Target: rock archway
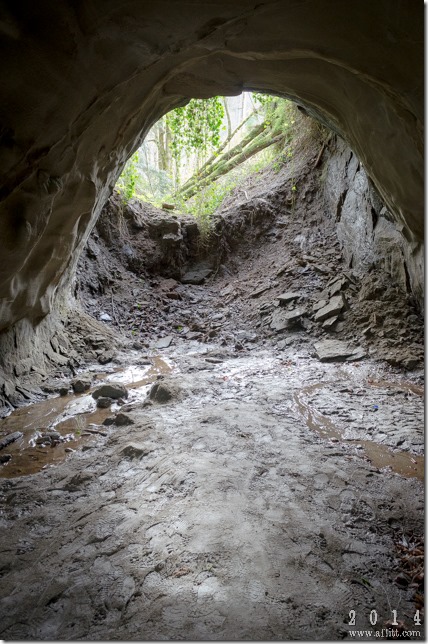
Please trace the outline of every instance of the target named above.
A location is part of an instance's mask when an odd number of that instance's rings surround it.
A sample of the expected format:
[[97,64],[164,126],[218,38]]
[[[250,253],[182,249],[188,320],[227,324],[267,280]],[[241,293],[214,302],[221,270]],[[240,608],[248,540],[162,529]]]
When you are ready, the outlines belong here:
[[[316,0],[255,3],[249,0],[190,3],[186,2],[110,0],[72,3],[61,1],[40,3],[2,3],[0,18],[2,68],[1,147],[3,177],[0,195],[0,329],[6,331],[22,320],[27,331],[52,310],[57,294],[65,289],[80,251],[126,159],[140,143],[147,129],[165,112],[192,97],[240,93],[244,88],[271,91],[293,98],[343,136],[356,153],[411,244],[415,265],[421,267],[423,226],[423,5],[395,0],[344,2],[340,0]],[[414,278],[413,290],[420,291],[420,283]]]

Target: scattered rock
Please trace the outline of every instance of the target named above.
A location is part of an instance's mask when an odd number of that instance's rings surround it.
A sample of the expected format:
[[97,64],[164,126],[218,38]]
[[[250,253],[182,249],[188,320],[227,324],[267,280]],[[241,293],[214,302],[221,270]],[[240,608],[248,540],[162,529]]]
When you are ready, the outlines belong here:
[[337,294],[342,290],[349,284],[349,279],[345,276],[340,276],[342,277],[334,278],[334,280],[330,282],[332,283],[329,282],[328,286],[329,292],[331,297]]
[[51,439],[57,440],[61,440],[62,438],[61,434],[58,431],[52,430],[45,432],[45,435]]
[[92,393],[92,397],[97,400],[98,398],[103,397],[115,399],[124,398],[128,398],[128,391],[125,386],[120,383],[107,383],[102,385],[98,388]]
[[42,432],[42,434],[36,438],[36,445],[50,445],[52,448],[65,440],[58,431],[51,430],[50,431]]
[[59,392],[58,392],[60,396],[64,396],[68,395],[69,391],[69,388],[64,386],[65,387],[60,387]]
[[358,297],[358,301],[373,300],[380,300],[385,292],[385,289],[383,285],[377,283],[370,278],[370,276],[366,276],[362,284]]
[[189,340],[196,340],[201,338],[202,337],[202,333],[200,332],[191,331],[186,334],[186,338]]
[[105,322],[110,322],[112,321],[112,317],[108,314],[104,312],[100,314],[99,319],[100,321]]
[[328,305],[328,300],[325,299],[321,299],[314,303],[313,307],[313,311],[315,312],[323,308]]
[[98,362],[103,365],[108,363],[112,361],[116,353],[112,350],[105,350],[98,358]]
[[279,302],[280,306],[284,306],[290,302],[299,298],[301,295],[300,293],[292,292],[285,292],[276,298]]
[[295,325],[299,322],[301,317],[306,313],[306,310],[301,308],[297,308],[290,311],[286,311],[286,312],[281,309],[274,311],[272,315],[272,319],[270,324],[270,328],[275,331],[279,332],[284,330],[290,328]]
[[136,443],[129,443],[121,450],[121,454],[125,457],[131,459],[137,458],[140,459],[148,454],[150,450],[143,445]]
[[344,295],[340,294],[331,298],[327,305],[319,309],[315,314],[314,319],[316,322],[320,322],[326,319],[337,315],[341,312],[345,305]]
[[[75,378],[71,383],[71,386],[75,394],[79,394],[84,392],[90,389],[91,385],[91,379],[86,377],[77,377],[79,378]],[[67,392],[68,394],[68,388],[67,390],[66,394]]]
[[57,364],[61,366],[65,366],[68,365],[69,359],[65,356],[59,354],[54,351],[53,351],[48,345],[44,351],[44,354],[48,359]]
[[286,338],[284,339],[279,341],[276,346],[278,350],[283,350],[287,347],[291,345],[293,343],[293,339],[291,338]]
[[326,329],[330,329],[334,326],[338,319],[338,316],[334,316],[332,317],[327,319],[323,322],[322,327]]
[[177,396],[179,389],[175,384],[174,386],[169,383],[166,383],[161,381],[153,384],[150,390],[149,395],[149,399],[155,402],[163,404],[171,400]]
[[112,417],[108,417],[104,420],[102,424],[105,426],[110,426],[114,424],[115,422],[115,418],[113,415]]
[[171,344],[173,340],[173,336],[169,335],[164,337],[160,339],[155,343],[155,347],[159,349],[168,348]]
[[213,273],[213,269],[205,267],[195,268],[192,270],[185,273],[181,279],[182,284],[200,285],[203,284],[206,279]]
[[236,288],[232,285],[228,285],[220,291],[220,295],[221,297],[225,297],[232,294],[234,292],[234,288]]
[[313,269],[317,272],[323,275],[325,275],[331,272],[331,268],[325,265],[319,264],[315,264],[317,265],[313,265]]
[[0,464],[5,464],[10,461],[12,457],[11,454],[6,454],[4,455],[0,455]]
[[252,343],[256,342],[258,338],[257,334],[248,331],[242,330],[238,330],[235,334],[236,339],[241,342],[248,342]]
[[419,366],[422,360],[415,356],[399,353],[389,353],[384,356],[384,360],[389,364],[394,367],[400,367],[408,370],[412,370]]
[[18,431],[7,435],[4,437],[0,439],[0,449],[4,448],[8,445],[14,442],[23,437],[23,433]]
[[363,358],[367,355],[367,352],[361,347],[357,347],[354,351],[350,356],[346,358],[346,361],[350,362],[359,360]]
[[115,417],[114,424],[118,426],[124,426],[132,424],[134,424],[134,421],[126,414],[122,412],[119,412]]
[[316,356],[321,362],[334,361],[343,361],[349,359],[352,355],[351,359],[356,360],[360,359],[366,355],[364,350],[360,347],[353,347],[346,342],[331,339],[327,339],[319,342],[314,345]]
[[100,408],[108,408],[112,404],[113,400],[112,398],[108,397],[100,396],[97,400],[97,407]]
[[260,316],[262,316],[262,317],[267,315],[273,311],[275,307],[273,303],[271,302],[267,302],[260,305],[259,310]]
[[268,290],[272,288],[272,284],[267,284],[257,289],[250,294],[251,299],[252,298],[256,298],[258,297]]

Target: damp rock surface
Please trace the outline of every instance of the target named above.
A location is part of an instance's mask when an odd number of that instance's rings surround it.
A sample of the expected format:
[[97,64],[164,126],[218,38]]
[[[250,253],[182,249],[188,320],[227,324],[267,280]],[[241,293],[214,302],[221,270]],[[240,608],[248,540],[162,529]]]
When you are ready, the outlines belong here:
[[128,397],[128,391],[126,387],[120,383],[115,383],[111,382],[102,385],[93,391],[92,397],[96,399],[100,398],[109,398],[113,399],[126,398]]
[[[121,206],[116,195],[109,200],[80,260],[77,284],[82,310],[67,319],[67,336],[58,334],[44,345],[56,373],[33,372],[34,361],[19,365],[20,383],[6,378],[3,387],[8,413],[24,398],[27,404],[0,421],[1,439],[19,431],[24,435],[0,450],[0,540],[2,547],[0,606],[1,636],[7,640],[85,640],[320,641],[350,639],[349,610],[355,610],[359,628],[372,629],[370,617],[375,609],[381,625],[392,619],[391,609],[412,628],[418,590],[394,582],[405,577],[396,556],[398,545],[423,535],[423,324],[406,282],[391,280],[391,269],[404,268],[401,250],[389,266],[371,265],[370,273],[358,273],[341,241],[361,224],[364,243],[355,243],[355,267],[376,231],[386,243],[386,215],[380,208],[375,231],[363,216],[374,217],[363,172],[352,153],[343,151],[343,166],[313,167],[320,154],[331,155],[334,141],[325,148],[313,137],[277,171],[270,169],[230,194],[212,220],[215,232],[205,250],[213,273],[202,283],[183,283],[182,276],[201,262],[196,223],[144,204]],[[70,379],[90,373],[95,393],[68,394]],[[23,322],[19,333],[7,340],[19,346],[28,329]],[[320,198],[320,185],[332,193],[329,207]],[[323,320],[316,313],[333,302],[335,306]],[[39,323],[40,343],[50,327]],[[225,22],[232,35],[243,26]],[[314,356],[314,344],[325,358],[326,362]],[[346,173],[346,195],[339,178]],[[41,394],[52,396],[31,405]],[[338,238],[336,218],[343,224]]]
[[[375,607],[381,621],[391,619],[391,605],[398,607],[399,617],[415,613],[411,594],[390,576],[395,538],[423,529],[423,483],[415,449],[423,449],[423,436],[419,431],[424,406],[419,384],[401,380],[371,360],[346,364],[320,363],[305,349],[281,351],[259,347],[241,352],[211,344],[171,353],[177,373],[155,382],[156,391],[167,383],[179,383],[184,395],[150,407],[133,405],[132,424],[105,427],[104,436],[91,435],[86,449],[69,453],[66,462],[25,477],[0,479],[0,538],[3,545],[0,615],[4,639],[167,640],[339,640],[349,632],[349,605],[356,611],[363,628],[370,628],[370,611]],[[379,449],[382,457],[366,451],[367,441]],[[319,616],[308,621],[308,610]],[[382,428],[388,426],[387,445]]]

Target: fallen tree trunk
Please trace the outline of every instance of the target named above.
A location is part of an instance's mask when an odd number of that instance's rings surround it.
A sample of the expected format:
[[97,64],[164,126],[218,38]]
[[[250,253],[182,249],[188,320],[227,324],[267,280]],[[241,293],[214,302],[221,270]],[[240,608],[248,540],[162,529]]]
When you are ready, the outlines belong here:
[[[221,153],[227,145],[227,139],[217,152],[201,167],[199,171],[192,176],[180,189],[178,192],[179,195],[184,195],[208,176],[209,176],[220,162],[224,162],[231,158],[235,155],[240,153],[247,145],[265,129],[266,125],[263,123],[254,127],[244,139],[230,150],[221,156]],[[239,126],[234,132],[231,138],[232,138],[240,128]]]
[[[251,132],[242,142],[220,158],[201,176],[196,177],[191,183],[188,182],[177,194],[186,201],[192,197],[199,191],[220,177],[225,175],[233,169],[259,152],[282,140],[285,134],[279,130],[273,131],[264,129],[264,126],[256,126]],[[258,135],[254,136],[256,130],[258,131]]]

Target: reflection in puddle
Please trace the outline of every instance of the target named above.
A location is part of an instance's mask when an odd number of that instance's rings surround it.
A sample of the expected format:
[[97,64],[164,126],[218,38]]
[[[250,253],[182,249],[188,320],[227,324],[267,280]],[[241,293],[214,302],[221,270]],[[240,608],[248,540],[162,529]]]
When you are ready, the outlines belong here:
[[[10,457],[9,461],[0,466],[0,478],[9,478],[36,473],[47,466],[58,464],[64,460],[68,453],[81,448],[94,440],[98,436],[107,436],[107,428],[102,424],[104,420],[120,407],[115,402],[107,409],[96,408],[96,403],[90,393],[76,395],[72,394],[45,400],[27,407],[18,409],[0,421],[0,438],[16,432],[22,432],[22,437],[0,450],[0,456],[5,460]],[[96,374],[96,383],[90,391],[98,387],[102,381],[120,382],[126,385],[129,391],[128,403],[144,399],[146,395],[146,386],[155,381],[158,375],[166,374],[172,371],[172,365],[165,359],[156,356],[149,359],[150,363],[144,366],[134,365],[116,371],[110,374]]]
[[[342,430],[338,428],[336,424],[309,404],[306,397],[315,391],[324,387],[329,383],[324,382],[304,387],[298,392],[294,394],[295,407],[309,428],[325,439],[332,439],[349,444],[354,444],[369,459],[373,466],[379,469],[389,468],[394,472],[408,478],[415,478],[424,481],[424,457],[415,455],[408,452],[398,450],[394,451],[385,445],[368,440],[345,439]],[[424,392],[423,388],[411,383],[405,383],[395,384],[382,381],[374,382],[369,380],[368,384],[378,387],[389,387],[414,393],[422,396]]]

